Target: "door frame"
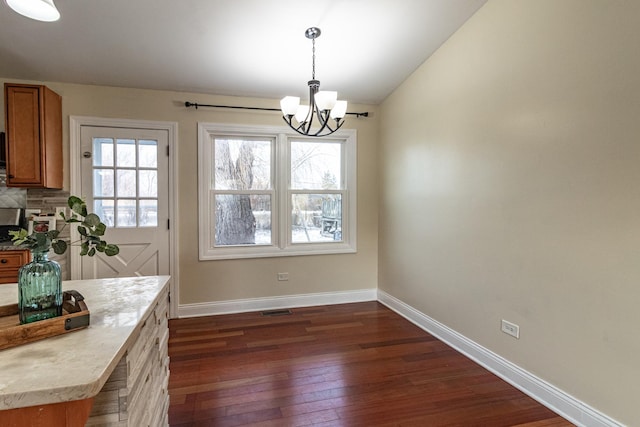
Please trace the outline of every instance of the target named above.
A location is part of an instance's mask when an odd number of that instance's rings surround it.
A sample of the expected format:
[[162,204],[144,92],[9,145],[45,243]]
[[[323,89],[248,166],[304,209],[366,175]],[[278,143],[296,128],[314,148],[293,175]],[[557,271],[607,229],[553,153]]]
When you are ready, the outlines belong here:
[[[80,191],[81,173],[81,126],[124,128],[134,128],[164,130],[168,131],[169,157],[169,198],[168,203],[170,223],[169,236],[169,273],[171,277],[169,282],[170,290],[170,318],[178,317],[179,299],[179,251],[175,250],[178,240],[178,201],[177,197],[178,181],[177,171],[178,167],[178,122],[173,122],[106,118],[83,116],[70,116],[70,192],[75,195]],[[71,279],[79,279],[81,274],[81,265],[78,247],[71,247],[70,269]]]

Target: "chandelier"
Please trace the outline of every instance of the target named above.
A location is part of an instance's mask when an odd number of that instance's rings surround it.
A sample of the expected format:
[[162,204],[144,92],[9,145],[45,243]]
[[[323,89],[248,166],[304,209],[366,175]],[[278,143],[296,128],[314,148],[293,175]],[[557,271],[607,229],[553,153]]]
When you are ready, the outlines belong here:
[[[315,26],[305,30],[305,36],[312,41],[312,79],[308,81],[309,91],[309,105],[300,105],[300,98],[293,96],[285,96],[280,102],[284,121],[294,130],[301,135],[319,137],[330,135],[339,129],[344,123],[344,118],[347,108],[347,101],[337,99],[337,91],[320,91],[320,81],[315,79],[315,39],[320,36],[321,30]],[[317,125],[312,129],[315,120],[317,120]]]
[[8,6],[18,13],[29,18],[40,21],[49,22],[57,21],[60,17],[60,14],[56,8],[52,0],[5,0]]

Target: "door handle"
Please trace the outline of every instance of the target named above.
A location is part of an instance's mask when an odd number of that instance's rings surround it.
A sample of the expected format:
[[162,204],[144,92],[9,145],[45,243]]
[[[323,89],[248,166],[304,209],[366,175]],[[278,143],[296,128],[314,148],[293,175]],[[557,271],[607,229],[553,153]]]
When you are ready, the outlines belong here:
[[90,158],[92,157],[92,153],[88,151],[84,151],[86,152],[83,152],[83,157],[86,158]]

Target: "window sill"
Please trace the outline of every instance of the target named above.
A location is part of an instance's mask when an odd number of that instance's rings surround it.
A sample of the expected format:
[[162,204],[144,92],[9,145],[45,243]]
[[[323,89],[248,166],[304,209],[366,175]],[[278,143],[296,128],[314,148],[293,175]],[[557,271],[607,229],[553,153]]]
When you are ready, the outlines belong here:
[[246,247],[230,248],[219,248],[208,250],[200,250],[199,261],[223,260],[240,259],[263,258],[279,257],[340,254],[357,253],[357,249],[345,243],[339,243],[337,244],[327,244],[326,247],[320,248],[302,244],[285,249],[269,247],[260,248],[260,250],[253,250],[249,252]]

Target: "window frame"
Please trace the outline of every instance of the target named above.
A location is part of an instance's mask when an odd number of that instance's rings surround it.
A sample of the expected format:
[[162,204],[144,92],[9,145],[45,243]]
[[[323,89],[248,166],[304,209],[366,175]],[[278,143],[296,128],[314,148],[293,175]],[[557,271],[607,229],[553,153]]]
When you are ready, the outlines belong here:
[[[272,257],[353,253],[357,252],[357,132],[352,129],[340,130],[328,137],[318,138],[303,137],[284,126],[231,125],[227,124],[198,122],[198,214],[199,260],[212,260]],[[273,199],[271,203],[271,219],[272,245],[264,245],[214,246],[214,222],[212,218],[215,204],[215,193],[211,185],[214,168],[213,149],[215,137],[273,138],[272,161],[271,167]],[[342,240],[335,242],[292,243],[290,205],[291,195],[296,193],[313,194],[322,193],[316,189],[291,189],[290,156],[292,140],[318,142],[327,141],[342,143],[342,174],[343,188],[338,192],[342,194]],[[332,194],[337,192],[331,189]]]

